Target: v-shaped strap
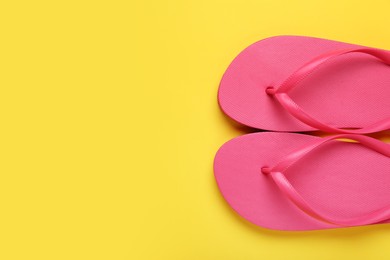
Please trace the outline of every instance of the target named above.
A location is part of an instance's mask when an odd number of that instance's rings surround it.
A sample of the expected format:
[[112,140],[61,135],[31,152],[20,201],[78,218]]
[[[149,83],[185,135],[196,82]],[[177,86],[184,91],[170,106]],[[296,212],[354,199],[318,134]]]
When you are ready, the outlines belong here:
[[390,157],[390,145],[367,136],[351,134],[341,134],[320,139],[288,155],[276,165],[272,167],[263,167],[262,172],[271,177],[279,188],[297,207],[310,216],[325,223],[341,226],[353,226],[373,224],[390,219],[390,205],[358,217],[355,217],[347,219],[335,219],[321,213],[308,203],[296,189],[291,184],[283,173],[290,167],[305,157],[309,153],[315,149],[319,148],[324,144],[332,140],[343,138],[354,140],[367,147],[375,151],[388,157]]
[[350,53],[364,53],[376,57],[388,65],[390,65],[390,52],[377,49],[365,48],[353,48],[349,49],[344,49],[326,53],[318,56],[301,67],[292,74],[278,87],[270,87],[266,88],[266,93],[275,97],[286,110],[288,112],[297,119],[306,124],[316,129],[332,133],[349,133],[362,134],[382,131],[390,129],[390,117],[362,128],[352,129],[336,128],[338,127],[331,126],[316,119],[303,110],[299,105],[295,103],[287,93],[287,92],[297,86],[297,84],[303,80],[313,72],[317,70],[320,66],[329,60],[338,56]]

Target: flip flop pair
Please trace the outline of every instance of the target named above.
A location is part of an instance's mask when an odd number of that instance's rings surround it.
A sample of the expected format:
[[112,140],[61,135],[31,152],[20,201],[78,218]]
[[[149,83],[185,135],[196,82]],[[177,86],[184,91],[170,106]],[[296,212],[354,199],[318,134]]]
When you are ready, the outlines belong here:
[[[279,36],[260,41],[250,46],[237,56],[224,75],[219,88],[219,103],[224,112],[238,122],[252,127],[279,132],[261,132],[238,137],[224,144],[217,152],[214,163],[214,172],[219,189],[226,200],[237,213],[254,224],[267,228],[281,230],[313,230],[357,226],[390,222],[390,145],[362,134],[390,129],[390,52],[382,50],[316,38],[291,36]],[[283,132],[301,132],[318,130],[338,134],[323,138],[307,135]]]

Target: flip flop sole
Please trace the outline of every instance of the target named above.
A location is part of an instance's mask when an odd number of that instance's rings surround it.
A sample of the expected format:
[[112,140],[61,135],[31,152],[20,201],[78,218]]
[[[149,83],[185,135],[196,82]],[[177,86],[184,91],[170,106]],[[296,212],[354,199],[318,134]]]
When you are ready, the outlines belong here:
[[[262,40],[251,45],[241,52],[228,67],[221,80],[218,94],[218,98],[221,109],[234,120],[248,126],[264,130],[296,132],[317,130],[301,122],[289,114],[278,102],[264,91],[269,86],[277,87],[301,66],[321,54],[336,50],[352,48],[361,46],[317,38],[297,36],[278,36]],[[350,53],[330,60],[302,81],[289,94],[293,100],[312,116],[325,123],[340,128],[360,128],[390,117],[390,110],[388,106],[390,102],[390,67],[372,56],[361,53]]]
[[[272,179],[261,172],[261,167],[274,165],[290,153],[321,137],[298,134],[262,132],[241,136],[227,142],[220,148],[215,157],[214,166],[215,177],[219,188],[223,196],[230,206],[240,215],[256,225],[271,229],[282,230],[314,230],[334,228],[340,227],[328,224],[309,216],[294,205],[278,188]],[[319,149],[311,152],[305,159],[288,169],[286,177],[296,189],[309,202],[326,215],[337,219],[356,217],[389,205],[390,197],[390,159],[359,144],[349,142],[331,141]]]

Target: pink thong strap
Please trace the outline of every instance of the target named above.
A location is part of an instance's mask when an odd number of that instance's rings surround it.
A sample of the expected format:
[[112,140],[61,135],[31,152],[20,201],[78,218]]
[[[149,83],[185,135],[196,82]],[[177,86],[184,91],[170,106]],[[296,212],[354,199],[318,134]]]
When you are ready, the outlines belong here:
[[321,122],[308,114],[299,105],[295,103],[287,93],[289,91],[295,87],[303,80],[327,61],[341,55],[355,52],[367,54],[375,57],[384,62],[385,64],[390,65],[390,52],[369,48],[351,48],[349,49],[339,50],[323,54],[318,56],[301,67],[292,74],[277,88],[271,86],[266,89],[266,93],[275,97],[284,108],[294,117],[304,123],[312,127],[326,132],[335,133],[349,133],[362,134],[382,131],[390,129],[390,117],[383,120],[362,128],[354,129],[337,128]]
[[309,153],[315,149],[332,140],[343,138],[354,140],[367,147],[390,158],[390,145],[367,136],[351,134],[339,134],[341,135],[330,136],[314,142],[288,155],[276,165],[272,167],[263,167],[262,170],[263,174],[269,175],[274,181],[281,191],[301,210],[310,216],[320,221],[339,226],[353,226],[373,224],[387,220],[390,218],[390,205],[361,216],[347,219],[334,219],[321,213],[310,205],[291,184],[287,179],[283,172],[285,172],[291,166],[299,161]]

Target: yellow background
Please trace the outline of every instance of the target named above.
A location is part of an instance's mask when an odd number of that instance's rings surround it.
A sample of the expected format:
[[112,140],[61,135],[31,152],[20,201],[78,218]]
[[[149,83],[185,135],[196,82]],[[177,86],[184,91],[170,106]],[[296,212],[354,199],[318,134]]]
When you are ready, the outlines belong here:
[[247,222],[233,212],[220,196],[214,180],[212,166],[214,153],[224,142],[250,130],[233,124],[219,110],[216,97],[219,80],[231,60],[246,46],[265,37],[284,34],[308,35],[390,49],[389,1],[309,1],[243,0],[85,1],[1,1],[0,6],[0,125],[1,162],[0,167],[0,259],[217,259],[390,259],[390,225],[298,233],[290,233],[261,229]]

